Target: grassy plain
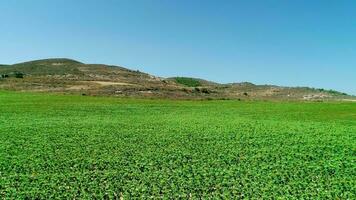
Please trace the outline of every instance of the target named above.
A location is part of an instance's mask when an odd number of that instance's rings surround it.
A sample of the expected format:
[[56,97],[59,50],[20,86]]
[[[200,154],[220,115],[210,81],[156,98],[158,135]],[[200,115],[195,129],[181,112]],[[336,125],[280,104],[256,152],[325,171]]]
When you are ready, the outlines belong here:
[[228,199],[234,198],[339,199],[356,199],[356,185],[355,161],[356,149],[356,103],[329,103],[240,101],[186,101],[122,99],[114,98],[10,92],[1,91],[0,96],[0,199],[29,198],[48,199],[57,198],[112,199],[147,198],[180,199],[215,198]]

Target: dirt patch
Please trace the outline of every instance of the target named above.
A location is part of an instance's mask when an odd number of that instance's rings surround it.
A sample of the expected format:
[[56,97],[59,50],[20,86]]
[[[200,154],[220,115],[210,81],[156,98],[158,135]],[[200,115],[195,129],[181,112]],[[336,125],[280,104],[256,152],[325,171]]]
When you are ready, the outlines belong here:
[[133,84],[121,82],[117,82],[101,81],[85,81],[89,83],[94,83],[98,84],[102,86],[118,85],[135,85]]
[[356,99],[342,99],[342,101],[356,102]]
[[51,65],[56,66],[60,66],[65,64],[63,63],[52,63]]
[[107,86],[120,85],[122,86],[135,85],[133,84],[121,82],[117,82],[103,81],[80,81],[76,82],[81,84],[75,85],[68,87],[69,90],[82,90],[91,89],[94,85],[94,89],[96,84],[96,86]]
[[84,90],[89,89],[91,88],[87,85],[73,85],[75,86],[71,86],[67,89],[72,90]]

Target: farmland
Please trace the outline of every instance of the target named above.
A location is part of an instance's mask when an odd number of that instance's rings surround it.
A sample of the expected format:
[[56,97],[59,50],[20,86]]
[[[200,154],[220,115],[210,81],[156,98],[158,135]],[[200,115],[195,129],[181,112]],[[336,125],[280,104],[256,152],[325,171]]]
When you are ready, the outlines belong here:
[[76,199],[114,199],[147,198],[180,199],[216,198],[229,199],[233,198],[338,199],[356,199],[356,193],[356,102],[280,102],[215,100],[209,101],[157,100],[104,97],[12,92],[0,91],[0,199],[36,198],[41,199],[67,198]]

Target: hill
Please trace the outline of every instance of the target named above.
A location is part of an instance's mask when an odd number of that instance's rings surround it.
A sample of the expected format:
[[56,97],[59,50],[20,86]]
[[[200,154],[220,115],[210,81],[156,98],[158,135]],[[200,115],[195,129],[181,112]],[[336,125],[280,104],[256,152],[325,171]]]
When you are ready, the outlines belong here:
[[303,87],[285,87],[269,85],[257,85],[246,82],[239,83],[221,84],[202,79],[187,77],[179,77],[163,78],[155,76],[135,70],[128,69],[120,66],[114,66],[102,64],[85,64],[75,60],[63,58],[38,60],[10,65],[0,65],[0,89],[23,91],[52,92],[67,93],[76,93],[88,95],[122,96],[184,99],[257,99],[280,100],[327,100],[352,98],[346,94],[331,90],[318,89]]

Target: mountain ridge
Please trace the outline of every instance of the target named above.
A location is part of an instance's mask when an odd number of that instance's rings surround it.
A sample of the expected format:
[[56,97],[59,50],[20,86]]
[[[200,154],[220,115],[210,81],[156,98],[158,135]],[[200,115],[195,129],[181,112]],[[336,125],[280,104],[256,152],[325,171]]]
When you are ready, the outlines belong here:
[[335,100],[353,97],[344,93],[332,90],[317,89],[308,87],[289,87],[270,85],[257,85],[249,82],[233,83],[218,83],[203,79],[191,77],[171,77],[165,78],[134,70],[119,66],[100,64],[86,64],[72,59],[64,58],[51,58],[18,63],[10,65],[0,65],[0,89],[23,91],[56,92],[65,93],[78,93],[88,95],[147,97],[185,99],[236,99],[289,100]]

